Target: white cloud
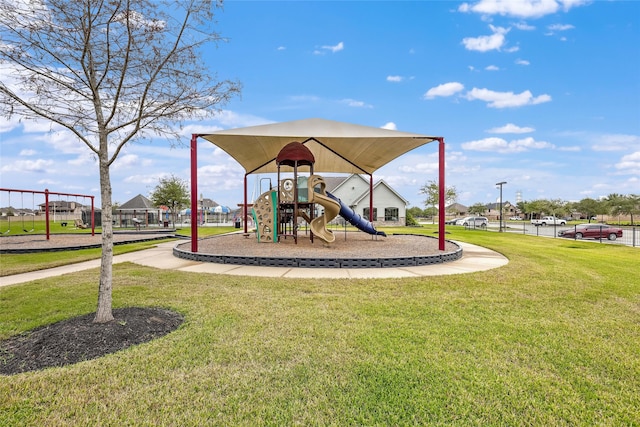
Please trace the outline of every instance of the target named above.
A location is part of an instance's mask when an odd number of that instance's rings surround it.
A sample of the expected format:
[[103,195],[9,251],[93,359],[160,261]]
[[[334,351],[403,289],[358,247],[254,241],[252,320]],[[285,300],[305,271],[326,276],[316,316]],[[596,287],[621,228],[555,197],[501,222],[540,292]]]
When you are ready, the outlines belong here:
[[432,99],[439,96],[444,97],[451,96],[463,90],[464,89],[464,85],[458,82],[448,82],[429,89],[423,96],[424,99]]
[[323,54],[327,52],[328,51],[332,53],[335,53],[343,50],[344,48],[344,44],[343,42],[339,42],[338,44],[331,46],[333,45],[325,45],[321,46],[320,50],[316,50],[315,49],[314,54]]
[[54,164],[53,160],[40,159],[35,160],[19,160],[11,163],[2,167],[1,172],[25,172],[46,173],[50,173]]
[[615,168],[625,173],[634,174],[640,175],[640,151],[638,151],[633,153],[623,156],[620,161],[615,166]]
[[496,27],[489,25],[494,34],[488,36],[470,37],[465,38],[461,41],[467,50],[484,52],[492,50],[499,50],[505,43],[505,36],[510,30],[502,27]]
[[593,144],[591,148],[595,151],[616,151],[634,149],[640,149],[640,136],[623,134],[606,134],[602,135],[598,135],[590,136]]
[[530,65],[530,62],[528,60],[518,59],[515,62],[515,64],[520,65],[526,66]]
[[362,108],[373,108],[373,106],[364,102],[365,101],[361,101],[350,99],[344,99],[340,101],[340,102],[349,106],[349,107]]
[[515,94],[512,92],[499,92],[483,89],[474,88],[464,96],[469,100],[479,100],[487,102],[489,107],[494,108],[500,108],[519,107],[527,105],[533,105],[551,101],[551,96],[545,94],[534,97],[531,92],[527,90],[519,94]]
[[554,24],[554,25],[547,26],[549,30],[554,32],[557,31],[564,31],[576,28],[572,25],[568,24]]
[[486,15],[497,15],[508,16],[526,19],[527,18],[539,18],[548,15],[557,13],[560,9],[567,11],[573,7],[581,6],[587,4],[591,0],[481,0],[472,4],[464,3],[457,10],[466,13],[471,12]]
[[582,151],[582,147],[578,146],[569,146],[565,147],[558,147],[558,151],[569,152],[577,152]]
[[[5,132],[9,132],[21,126],[20,122],[20,118],[16,116],[13,116],[8,119],[5,117],[3,117],[3,120],[0,120],[0,134]],[[3,77],[1,73],[0,74],[0,81],[3,81]]]
[[387,123],[380,128],[391,130],[397,130],[397,127],[395,123],[393,122],[389,122]]
[[491,133],[502,134],[518,134],[534,132],[536,130],[531,127],[521,127],[516,125],[512,123],[509,123],[500,127],[490,129],[485,132]]
[[281,51],[287,50],[286,49],[286,47],[284,46],[278,46],[276,50]]
[[518,29],[518,30],[527,31],[532,31],[536,29],[536,27],[526,23],[527,22],[522,22],[514,24],[514,27]]
[[20,151],[19,155],[22,156],[31,156],[37,154],[37,151],[32,149],[24,149]]
[[490,65],[486,67],[485,66],[485,70],[490,71],[498,71],[499,69],[500,68],[494,65]]
[[[87,165],[97,165],[96,156],[88,152],[80,155],[76,158],[67,161],[68,164],[75,167]],[[117,159],[113,166],[114,166],[118,163]]]
[[149,187],[154,187],[159,183],[159,179],[167,176],[167,173],[155,173],[153,174],[142,174],[132,175],[127,177],[122,181],[125,183],[130,183],[138,185],[143,184]]
[[552,149],[556,147],[554,145],[544,141],[537,141],[531,137],[521,139],[513,140],[509,142],[502,138],[494,137],[490,137],[484,139],[463,143],[462,148],[467,150],[488,152],[509,153],[514,153],[528,151],[534,149]]
[[389,75],[391,76],[387,76],[386,80],[389,82],[402,82],[404,79],[404,77],[400,76],[393,76]]

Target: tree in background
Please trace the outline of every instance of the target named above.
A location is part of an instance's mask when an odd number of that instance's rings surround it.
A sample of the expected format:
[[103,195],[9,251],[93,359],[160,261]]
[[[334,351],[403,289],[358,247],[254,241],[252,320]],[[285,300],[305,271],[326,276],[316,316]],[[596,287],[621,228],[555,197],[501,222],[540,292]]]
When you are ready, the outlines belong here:
[[640,195],[634,194],[633,194],[628,195],[628,196],[630,200],[630,213],[629,211],[632,226],[634,223],[634,215],[640,215]]
[[99,173],[102,214],[102,251],[97,310],[94,322],[102,323],[112,320],[112,274],[113,248],[111,167],[126,144],[150,138],[154,135],[179,141],[179,129],[173,125],[194,117],[201,118],[214,113],[240,90],[239,83],[219,80],[202,59],[202,48],[223,39],[213,30],[214,14],[223,2],[200,0],[48,0],[44,1],[0,1],[0,64],[6,71],[0,85],[0,114],[28,119],[44,119],[69,132],[95,157]]
[[478,202],[468,208],[469,213],[480,215],[484,213],[487,209],[487,205]]
[[591,218],[599,214],[603,213],[603,209],[602,202],[591,198],[585,198],[576,203],[571,206],[575,211],[579,212],[587,217],[590,224]]
[[407,209],[407,211],[415,218],[424,217],[425,213],[424,212],[421,208],[416,206],[413,206]]
[[607,196],[604,200],[604,202],[608,208],[608,212],[612,215],[631,215],[631,222],[633,225],[633,215],[640,213],[640,196],[631,194],[632,195],[623,195],[614,193]]
[[[424,202],[424,203],[427,208],[431,207],[431,212],[437,212],[436,207],[439,203],[439,186],[436,181],[430,180],[425,185],[421,187],[419,193],[428,196]],[[456,202],[457,197],[457,189],[453,186],[449,187],[445,186],[445,204],[448,205]],[[433,214],[434,221],[435,223],[435,214]]]
[[169,207],[171,210],[173,225],[176,221],[176,215],[183,207],[188,206],[190,201],[189,196],[189,188],[186,182],[175,176],[171,175],[170,177],[160,178],[158,184],[150,195],[150,199],[155,206],[158,207],[163,205]]

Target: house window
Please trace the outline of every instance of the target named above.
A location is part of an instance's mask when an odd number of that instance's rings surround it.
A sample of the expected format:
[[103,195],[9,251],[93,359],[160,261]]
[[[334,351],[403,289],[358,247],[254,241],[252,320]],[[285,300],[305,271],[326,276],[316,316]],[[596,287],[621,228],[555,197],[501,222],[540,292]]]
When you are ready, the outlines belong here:
[[398,218],[399,212],[398,208],[385,208],[385,221],[398,221]]
[[[362,215],[364,219],[369,220],[369,208],[364,208],[363,211],[363,215]],[[373,220],[376,221],[377,219],[377,208],[373,208]]]

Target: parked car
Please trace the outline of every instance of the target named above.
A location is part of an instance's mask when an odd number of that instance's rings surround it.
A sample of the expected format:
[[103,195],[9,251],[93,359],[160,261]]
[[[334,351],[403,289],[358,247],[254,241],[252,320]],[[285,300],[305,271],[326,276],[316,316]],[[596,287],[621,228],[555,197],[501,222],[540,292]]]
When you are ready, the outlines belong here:
[[577,239],[590,238],[598,239],[605,238],[612,240],[622,237],[623,233],[622,228],[614,227],[604,224],[580,224],[571,229],[563,230],[558,233],[558,237],[573,238]]
[[458,220],[456,221],[456,225],[460,225],[464,226],[473,227],[486,228],[488,224],[488,219],[485,217],[479,217],[469,216],[471,217],[466,217]]
[[453,219],[446,220],[445,223],[445,224],[450,225],[455,225],[458,219],[457,218],[453,218]]
[[522,220],[522,218],[517,216],[513,216],[508,219],[511,221],[518,221]]
[[546,216],[539,219],[532,219],[531,222],[532,225],[540,226],[555,225],[565,225],[567,221],[563,219],[554,217],[555,216]]

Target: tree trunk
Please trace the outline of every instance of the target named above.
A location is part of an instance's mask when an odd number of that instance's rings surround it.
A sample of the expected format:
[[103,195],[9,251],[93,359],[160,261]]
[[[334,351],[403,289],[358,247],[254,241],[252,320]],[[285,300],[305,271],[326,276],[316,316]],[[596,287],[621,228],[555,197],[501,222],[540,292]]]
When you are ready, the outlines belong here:
[[101,156],[99,161],[101,196],[102,220],[102,249],[99,290],[97,310],[94,323],[105,323],[113,320],[112,307],[112,276],[113,254],[113,234],[112,211],[112,194],[108,161]]

